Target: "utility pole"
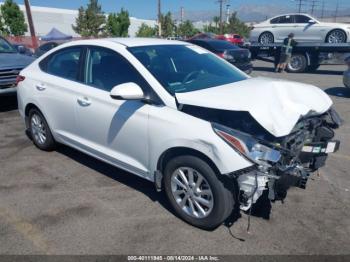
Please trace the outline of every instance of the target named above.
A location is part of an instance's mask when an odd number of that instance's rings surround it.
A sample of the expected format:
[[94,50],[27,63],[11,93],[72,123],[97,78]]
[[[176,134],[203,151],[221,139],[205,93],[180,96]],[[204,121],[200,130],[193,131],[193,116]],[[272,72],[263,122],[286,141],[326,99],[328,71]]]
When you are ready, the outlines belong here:
[[184,7],[181,7],[180,11],[181,25],[183,23],[185,14]]
[[315,8],[317,5],[315,4],[319,1],[315,0],[312,0],[311,11],[311,15],[313,15]]
[[335,12],[334,19],[335,23],[337,20],[337,18],[339,6],[339,0],[337,0]]
[[220,8],[220,17],[219,15],[220,19],[219,24],[220,34],[224,33],[223,32],[223,5],[225,1],[226,3],[226,0],[218,0],[218,1]]
[[323,20],[324,16],[324,12],[325,4],[324,0],[322,2],[322,8],[321,17]]
[[161,0],[158,0],[158,34],[160,38],[162,35],[161,20]]
[[27,18],[29,26],[30,32],[31,35],[33,48],[36,49],[38,46],[34,25],[32,17],[31,8],[29,1],[30,0],[26,0],[24,1],[26,10]]
[[302,11],[302,6],[306,5],[303,3],[307,0],[295,0],[299,3],[297,4],[298,6],[298,13],[301,13]]

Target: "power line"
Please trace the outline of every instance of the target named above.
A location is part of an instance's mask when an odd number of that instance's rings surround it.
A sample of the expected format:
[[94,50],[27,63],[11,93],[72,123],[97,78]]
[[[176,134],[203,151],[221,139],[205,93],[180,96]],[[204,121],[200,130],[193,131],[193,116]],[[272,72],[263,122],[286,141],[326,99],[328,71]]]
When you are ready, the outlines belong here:
[[325,5],[325,1],[323,0],[322,3],[322,7],[321,18],[324,18],[324,11]]
[[337,18],[339,6],[339,0],[337,0],[335,12],[334,19],[336,23],[337,19]]
[[312,0],[311,7],[311,15],[313,15],[315,9],[318,5],[317,2],[318,4],[318,0]]

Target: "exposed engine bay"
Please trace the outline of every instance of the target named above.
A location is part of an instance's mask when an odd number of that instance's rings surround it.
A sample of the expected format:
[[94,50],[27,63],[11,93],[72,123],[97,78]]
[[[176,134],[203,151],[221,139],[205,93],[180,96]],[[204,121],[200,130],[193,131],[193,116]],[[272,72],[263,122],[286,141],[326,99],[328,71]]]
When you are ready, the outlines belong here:
[[240,206],[242,210],[248,210],[259,198],[265,190],[268,190],[268,196],[270,200],[282,200],[286,197],[288,189],[293,186],[305,188],[309,176],[325,164],[328,154],[335,152],[339,149],[340,141],[332,140],[334,137],[334,129],[338,128],[342,121],[339,116],[332,107],[324,114],[315,114],[311,112],[299,120],[291,132],[288,136],[276,137],[263,128],[248,112],[242,111],[233,111],[207,108],[198,106],[180,105],[179,110],[196,117],[211,122],[214,131],[239,153],[244,157],[254,163],[252,167],[229,174],[237,179],[240,192],[239,196]]

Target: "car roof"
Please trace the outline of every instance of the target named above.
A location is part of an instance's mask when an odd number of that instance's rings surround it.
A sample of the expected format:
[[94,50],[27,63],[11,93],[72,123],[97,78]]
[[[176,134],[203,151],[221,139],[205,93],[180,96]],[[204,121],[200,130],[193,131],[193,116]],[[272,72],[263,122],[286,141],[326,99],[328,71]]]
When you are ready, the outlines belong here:
[[158,45],[184,45],[188,44],[188,43],[181,41],[163,39],[153,38],[139,38],[134,37],[130,38],[106,38],[96,39],[82,40],[74,41],[70,42],[75,44],[74,45],[80,44],[84,44],[88,43],[90,44],[94,42],[104,42],[106,41],[122,45],[129,47],[145,46]]
[[309,17],[313,17],[309,14],[305,13],[286,13],[288,14],[283,14],[277,15],[269,19],[270,20],[278,17],[285,16],[300,15],[305,15]]

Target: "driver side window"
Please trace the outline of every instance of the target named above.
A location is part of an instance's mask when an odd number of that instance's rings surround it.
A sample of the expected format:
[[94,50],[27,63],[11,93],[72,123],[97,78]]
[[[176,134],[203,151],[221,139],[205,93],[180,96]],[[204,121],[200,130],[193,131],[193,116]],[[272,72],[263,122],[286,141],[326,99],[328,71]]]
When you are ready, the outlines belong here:
[[95,47],[90,47],[87,53],[87,56],[85,70],[85,82],[86,84],[108,92],[109,92],[117,85],[130,82],[133,82],[137,84],[142,88],[145,86],[145,81],[132,65],[122,56],[114,51],[105,48]]

